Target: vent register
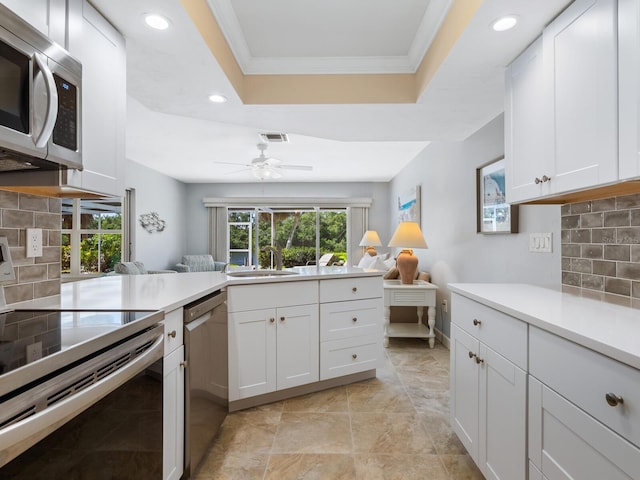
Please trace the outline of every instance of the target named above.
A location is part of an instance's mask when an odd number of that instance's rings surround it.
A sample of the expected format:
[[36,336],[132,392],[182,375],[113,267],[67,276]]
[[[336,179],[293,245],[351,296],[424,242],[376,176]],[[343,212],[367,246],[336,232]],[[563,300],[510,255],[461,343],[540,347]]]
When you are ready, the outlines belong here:
[[284,133],[260,133],[259,135],[262,142],[267,143],[285,143],[289,142],[288,135]]

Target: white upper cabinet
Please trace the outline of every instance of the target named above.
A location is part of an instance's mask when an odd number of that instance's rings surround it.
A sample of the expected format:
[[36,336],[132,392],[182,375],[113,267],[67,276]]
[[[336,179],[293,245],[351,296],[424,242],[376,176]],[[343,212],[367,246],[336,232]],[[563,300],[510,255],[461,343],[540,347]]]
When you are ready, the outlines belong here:
[[[50,9],[54,9],[60,2],[59,0],[31,0],[27,1],[23,0],[2,0],[1,3],[7,7],[46,36],[50,38]],[[64,0],[62,0],[63,13],[62,18],[64,18],[64,13],[65,9]],[[64,46],[64,43],[60,43],[57,39],[53,39],[59,43]]]
[[544,180],[550,176],[553,169],[552,159],[547,155],[545,141],[552,132],[549,122],[545,121],[549,114],[545,111],[548,95],[545,91],[544,71],[542,45],[542,37],[540,37],[507,68],[505,76],[506,97],[505,112],[505,160],[508,173],[506,177],[507,199],[513,203],[543,196],[549,192],[549,182]]
[[620,179],[628,179],[640,177],[640,3],[636,0],[618,0],[619,66],[619,97],[620,101],[619,110],[619,153]]
[[548,152],[554,159],[555,168],[550,181],[552,193],[566,192],[617,181],[618,177],[617,84],[617,16],[615,0],[577,0],[543,31],[543,46],[545,67],[549,71],[544,75],[549,83],[548,91],[553,92],[548,98],[552,105],[553,141],[547,144],[554,148]]
[[509,202],[519,202],[581,190],[618,181],[617,9],[615,0],[576,0],[543,31],[541,48],[537,41],[508,67],[506,79],[505,152],[507,159],[507,198]]
[[83,130],[82,141],[83,161],[84,171],[69,171],[68,184],[78,188],[121,197],[124,193],[123,171],[125,152],[126,92],[126,55],[124,38],[85,0],[70,0],[69,43],[69,52],[81,61],[83,70],[82,125]]

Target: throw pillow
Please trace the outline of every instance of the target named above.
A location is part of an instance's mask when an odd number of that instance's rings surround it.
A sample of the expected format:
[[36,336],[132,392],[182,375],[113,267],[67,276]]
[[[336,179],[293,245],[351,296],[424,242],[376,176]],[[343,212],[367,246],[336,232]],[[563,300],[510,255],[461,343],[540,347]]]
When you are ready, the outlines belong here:
[[371,256],[365,253],[356,267],[366,269],[372,268],[376,261],[376,256]]

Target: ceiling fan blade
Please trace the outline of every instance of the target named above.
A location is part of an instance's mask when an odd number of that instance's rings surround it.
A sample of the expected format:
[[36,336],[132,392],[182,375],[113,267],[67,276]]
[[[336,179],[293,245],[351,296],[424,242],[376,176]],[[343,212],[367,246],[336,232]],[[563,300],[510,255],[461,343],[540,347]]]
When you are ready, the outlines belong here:
[[314,168],[312,166],[304,165],[292,165],[284,164],[280,166],[277,168],[292,170],[310,171]]
[[[244,168],[240,169],[238,169],[228,172],[226,172],[222,175],[231,175],[251,170],[251,168]],[[237,164],[235,165],[239,165],[241,164]]]
[[233,165],[247,167],[251,167],[251,165],[233,162],[215,161],[212,163],[216,164],[229,165]]

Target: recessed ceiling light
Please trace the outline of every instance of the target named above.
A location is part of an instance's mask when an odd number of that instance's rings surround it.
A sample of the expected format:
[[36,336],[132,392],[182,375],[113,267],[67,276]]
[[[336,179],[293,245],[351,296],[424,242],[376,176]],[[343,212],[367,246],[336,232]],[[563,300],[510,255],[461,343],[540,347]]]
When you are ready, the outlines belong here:
[[219,94],[214,94],[209,96],[209,100],[214,103],[225,103],[227,100],[228,99],[224,96]]
[[498,31],[504,31],[508,30],[512,28],[517,24],[518,20],[515,15],[508,15],[499,18],[492,23],[493,30]]
[[154,14],[145,14],[144,17],[145,23],[150,27],[159,30],[165,30],[169,27],[170,23],[168,19],[162,15]]

